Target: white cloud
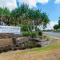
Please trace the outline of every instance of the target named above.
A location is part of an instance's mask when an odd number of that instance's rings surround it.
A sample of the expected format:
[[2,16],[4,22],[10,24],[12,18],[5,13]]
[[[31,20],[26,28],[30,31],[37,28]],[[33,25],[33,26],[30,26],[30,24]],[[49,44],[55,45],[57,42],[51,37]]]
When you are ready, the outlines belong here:
[[[28,7],[36,7],[36,3],[38,2],[42,4],[44,4],[48,3],[48,0],[18,0],[17,1],[19,1],[20,4],[24,3],[28,5],[30,6]],[[8,7],[10,9],[14,9],[17,5],[16,6],[16,0],[5,0],[0,0],[0,7]]]
[[47,26],[46,30],[47,29],[53,29],[53,27],[56,23],[57,24],[59,23],[56,21],[51,21]]
[[48,3],[48,0],[38,0],[36,1],[42,4],[44,4]]
[[16,6],[16,0],[0,0],[0,7],[6,7],[10,9],[14,9]]
[[28,5],[30,6],[28,7],[32,7],[32,6],[36,7],[36,0],[18,0],[20,4],[24,3]]
[[55,0],[55,3],[58,4],[60,3],[60,0]]
[[[55,22],[51,21],[48,25],[47,23],[47,28],[46,26],[45,30],[50,30],[54,28],[52,27],[56,24],[58,24],[58,23],[56,20]],[[39,29],[43,30],[43,27],[42,29],[43,26],[38,26]]]
[[42,4],[44,4],[48,3],[48,0],[17,0],[21,3],[20,4],[24,3],[28,5],[30,6],[28,7],[36,7],[36,3],[38,3],[38,2]]

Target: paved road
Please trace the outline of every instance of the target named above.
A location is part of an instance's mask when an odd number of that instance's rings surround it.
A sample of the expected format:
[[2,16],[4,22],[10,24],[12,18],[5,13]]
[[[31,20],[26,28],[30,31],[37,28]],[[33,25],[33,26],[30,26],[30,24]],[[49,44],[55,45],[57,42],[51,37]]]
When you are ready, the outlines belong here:
[[43,33],[51,36],[58,37],[60,38],[60,32],[43,32]]

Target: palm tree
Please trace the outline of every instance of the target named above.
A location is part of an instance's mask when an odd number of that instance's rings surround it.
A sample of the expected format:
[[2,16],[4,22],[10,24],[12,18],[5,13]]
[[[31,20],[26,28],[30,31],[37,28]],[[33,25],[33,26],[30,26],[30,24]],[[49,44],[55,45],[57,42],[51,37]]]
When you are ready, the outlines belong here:
[[[11,17],[12,17],[11,21],[12,25],[14,23],[16,25],[22,25],[20,24],[24,25],[27,24],[25,25],[30,26],[31,32],[32,30],[32,26],[37,29],[38,24],[39,25],[43,25],[44,29],[49,21],[48,17],[46,13],[41,13],[41,11],[39,10],[30,9],[27,5],[23,4],[21,6],[15,9],[11,12]],[[12,21],[13,21],[13,22],[12,23]]]
[[12,17],[14,17],[15,21],[17,21],[18,24],[23,24],[23,22],[26,23],[22,20],[26,20],[27,16],[26,15],[28,10],[28,6],[24,4],[22,4],[22,5],[11,12]]

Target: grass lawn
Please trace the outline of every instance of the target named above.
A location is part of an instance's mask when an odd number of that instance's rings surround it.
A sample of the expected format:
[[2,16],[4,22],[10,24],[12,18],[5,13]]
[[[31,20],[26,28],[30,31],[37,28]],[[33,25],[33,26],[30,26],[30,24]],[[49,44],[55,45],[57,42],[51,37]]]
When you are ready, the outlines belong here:
[[40,48],[36,48],[30,50],[34,51],[47,51],[53,49],[60,48],[60,41],[55,41],[54,43],[48,46]]

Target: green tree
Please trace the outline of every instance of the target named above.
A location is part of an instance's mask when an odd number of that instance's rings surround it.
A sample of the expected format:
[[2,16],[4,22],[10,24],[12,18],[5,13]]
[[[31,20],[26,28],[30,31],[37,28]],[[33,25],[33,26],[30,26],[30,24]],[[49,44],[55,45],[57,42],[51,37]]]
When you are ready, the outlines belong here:
[[11,15],[13,19],[14,17],[14,20],[17,25],[21,24],[25,24],[26,23],[22,20],[26,20],[27,16],[26,17],[28,10],[28,6],[26,4],[22,4],[22,5],[14,10],[12,10]]
[[60,18],[59,16],[58,24],[53,26],[53,27],[55,30],[60,29]]
[[22,4],[21,6],[11,11],[10,18],[11,16],[10,23],[10,24],[15,25],[26,25],[28,28],[28,30],[32,31],[33,27],[34,27],[36,31],[38,25],[43,25],[44,27],[44,29],[49,22],[49,19],[46,13],[41,13],[41,11],[40,10],[36,10],[35,8],[35,10],[31,8],[28,8],[30,7],[25,4]]
[[59,29],[59,25],[54,25],[53,29],[54,27],[54,31],[55,30]]
[[9,19],[10,15],[10,10],[6,8],[0,8],[0,21],[2,21],[6,23],[7,24],[9,24],[9,21],[10,17]]

